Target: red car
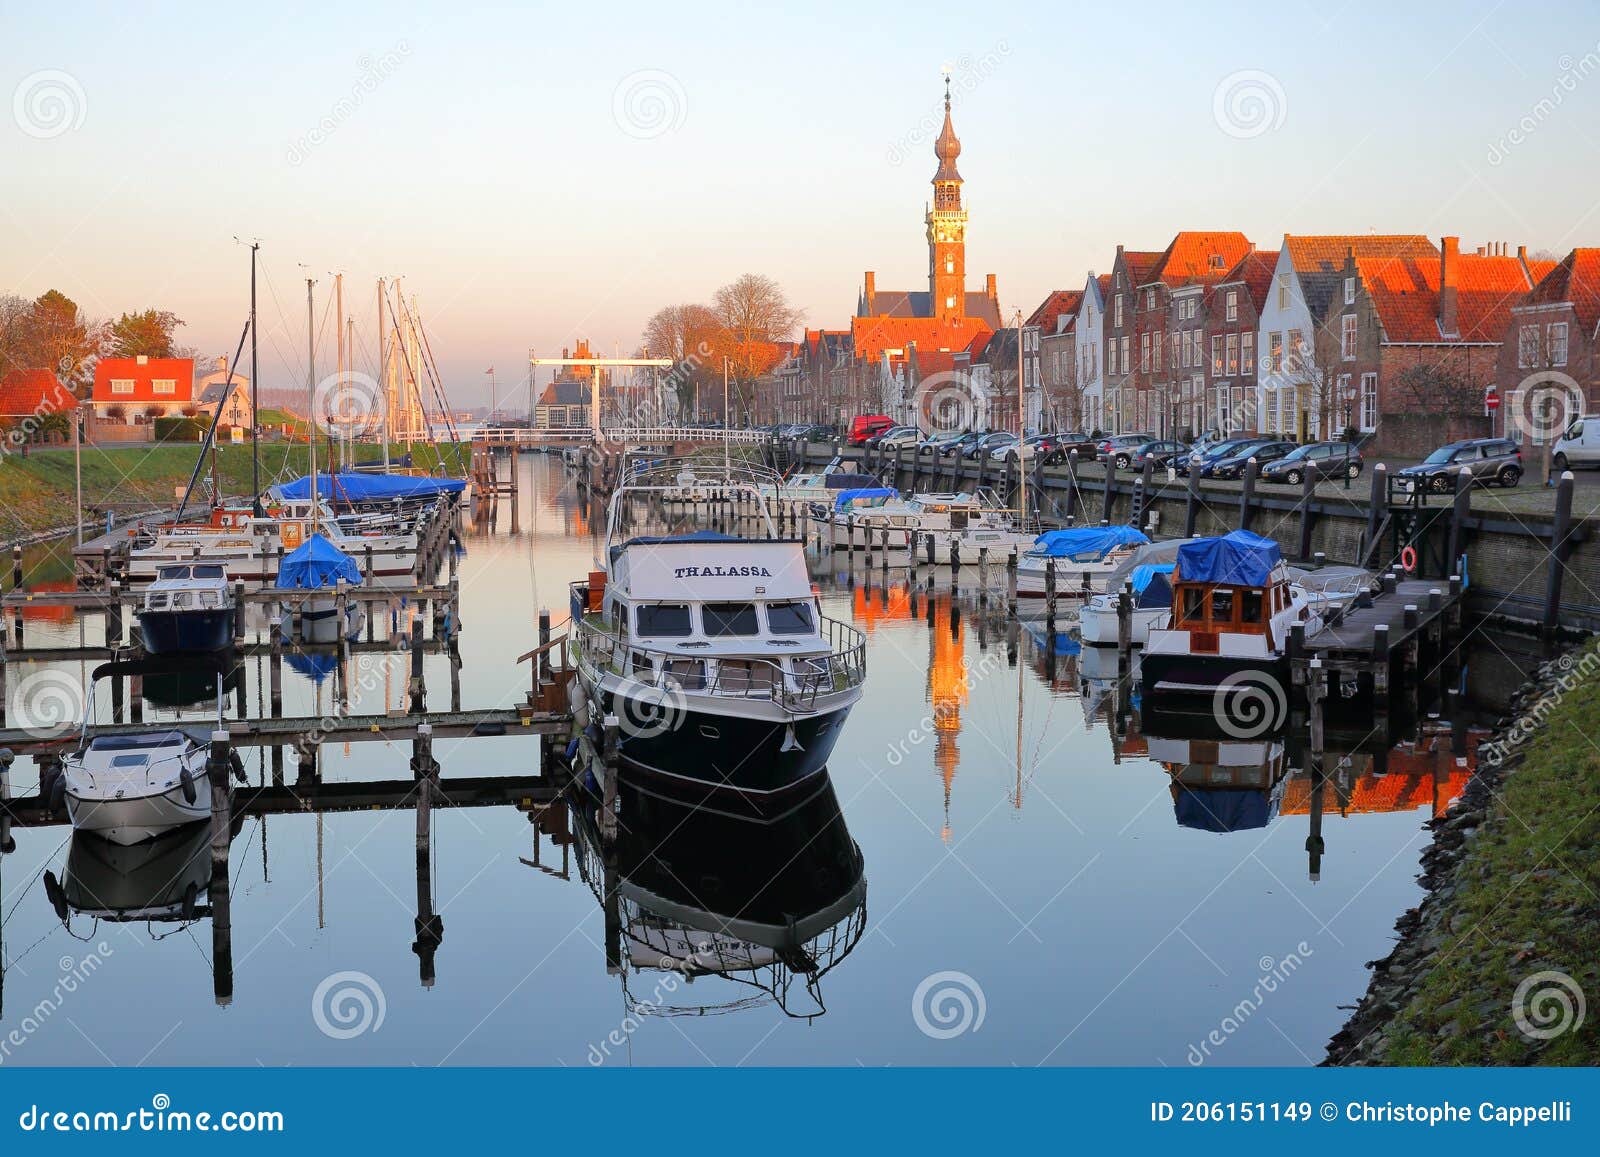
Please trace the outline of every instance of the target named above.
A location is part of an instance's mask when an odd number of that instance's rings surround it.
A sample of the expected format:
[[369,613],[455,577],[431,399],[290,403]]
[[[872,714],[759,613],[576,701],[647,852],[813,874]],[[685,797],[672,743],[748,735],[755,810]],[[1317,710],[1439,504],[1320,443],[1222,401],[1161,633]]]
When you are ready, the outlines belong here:
[[853,446],[862,446],[867,439],[888,429],[895,423],[888,416],[879,414],[858,416],[853,419],[847,444]]

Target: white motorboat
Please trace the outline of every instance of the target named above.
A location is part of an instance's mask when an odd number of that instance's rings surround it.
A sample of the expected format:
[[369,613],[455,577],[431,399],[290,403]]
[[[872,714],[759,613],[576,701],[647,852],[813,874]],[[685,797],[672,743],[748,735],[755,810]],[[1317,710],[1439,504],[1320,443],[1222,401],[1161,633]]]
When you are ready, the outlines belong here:
[[906,503],[895,490],[885,487],[863,487],[835,491],[831,502],[812,503],[811,518],[820,542],[834,550],[873,549],[907,550],[918,522],[917,512]]
[[195,561],[161,567],[155,580],[145,589],[138,617],[144,651],[151,655],[210,652],[226,649],[232,644],[235,597],[221,564]]
[[1118,572],[1137,547],[1148,545],[1149,539],[1141,532],[1128,526],[1077,527],[1046,532],[1035,539],[1033,546],[1018,558],[1015,590],[1019,600],[1045,598],[1050,567],[1054,566],[1058,617],[1075,618],[1087,596],[1105,591],[1110,577]]
[[206,770],[208,746],[185,731],[176,729],[162,732],[96,736],[62,759],[61,773],[66,806],[74,829],[129,846],[210,816],[211,787]]
[[803,542],[778,538],[759,494],[734,471],[713,484],[755,504],[768,538],[744,539],[711,531],[618,540],[621,510],[665,480],[644,471],[628,476],[613,494],[606,543],[607,567],[572,585],[573,649],[577,678],[575,713],[595,719],[612,714],[621,720],[620,751],[623,770],[661,782],[770,809],[823,771],[851,707],[859,700],[865,676],[865,638],[852,626],[824,618],[808,575]]

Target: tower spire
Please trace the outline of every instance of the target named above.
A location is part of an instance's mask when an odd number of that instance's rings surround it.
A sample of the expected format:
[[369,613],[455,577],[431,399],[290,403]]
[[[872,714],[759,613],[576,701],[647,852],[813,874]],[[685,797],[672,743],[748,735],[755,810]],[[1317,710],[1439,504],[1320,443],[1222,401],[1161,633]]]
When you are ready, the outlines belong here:
[[951,113],[951,79],[947,69],[945,76],[945,115],[942,129],[933,146],[939,166],[932,179],[935,200],[926,217],[929,252],[929,285],[933,316],[960,319],[965,315],[965,263],[964,244],[967,215],[962,205],[962,179],[955,165],[962,147],[954,131]]

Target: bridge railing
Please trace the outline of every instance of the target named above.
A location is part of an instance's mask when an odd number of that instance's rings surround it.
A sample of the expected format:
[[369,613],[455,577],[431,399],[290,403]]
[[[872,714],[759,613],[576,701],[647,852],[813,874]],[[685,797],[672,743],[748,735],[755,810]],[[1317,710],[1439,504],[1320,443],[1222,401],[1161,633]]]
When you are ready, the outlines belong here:
[[[620,444],[662,442],[692,442],[761,445],[771,438],[767,431],[750,429],[724,429],[688,426],[645,426],[635,427],[614,426],[602,428],[600,441]],[[592,431],[586,427],[489,427],[474,432],[474,440],[489,445],[570,444],[574,446],[593,442]]]

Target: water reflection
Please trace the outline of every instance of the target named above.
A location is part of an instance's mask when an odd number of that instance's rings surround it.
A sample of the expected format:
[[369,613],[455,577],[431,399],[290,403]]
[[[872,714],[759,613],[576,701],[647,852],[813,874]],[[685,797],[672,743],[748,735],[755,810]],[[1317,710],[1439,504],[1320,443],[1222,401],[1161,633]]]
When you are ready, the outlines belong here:
[[[600,835],[593,802],[574,805],[582,877],[605,910],[605,969],[619,977],[629,1008],[653,1015],[706,1015],[773,1003],[790,1017],[812,1017],[827,1012],[821,985],[825,976],[851,953],[864,931],[866,887],[863,856],[850,835],[827,776],[813,795],[776,820],[762,821],[727,814],[646,790],[625,777],[620,786],[621,813],[616,841],[608,845]],[[710,991],[679,989],[705,977],[716,980]],[[646,973],[667,979],[647,987],[641,982]]]

